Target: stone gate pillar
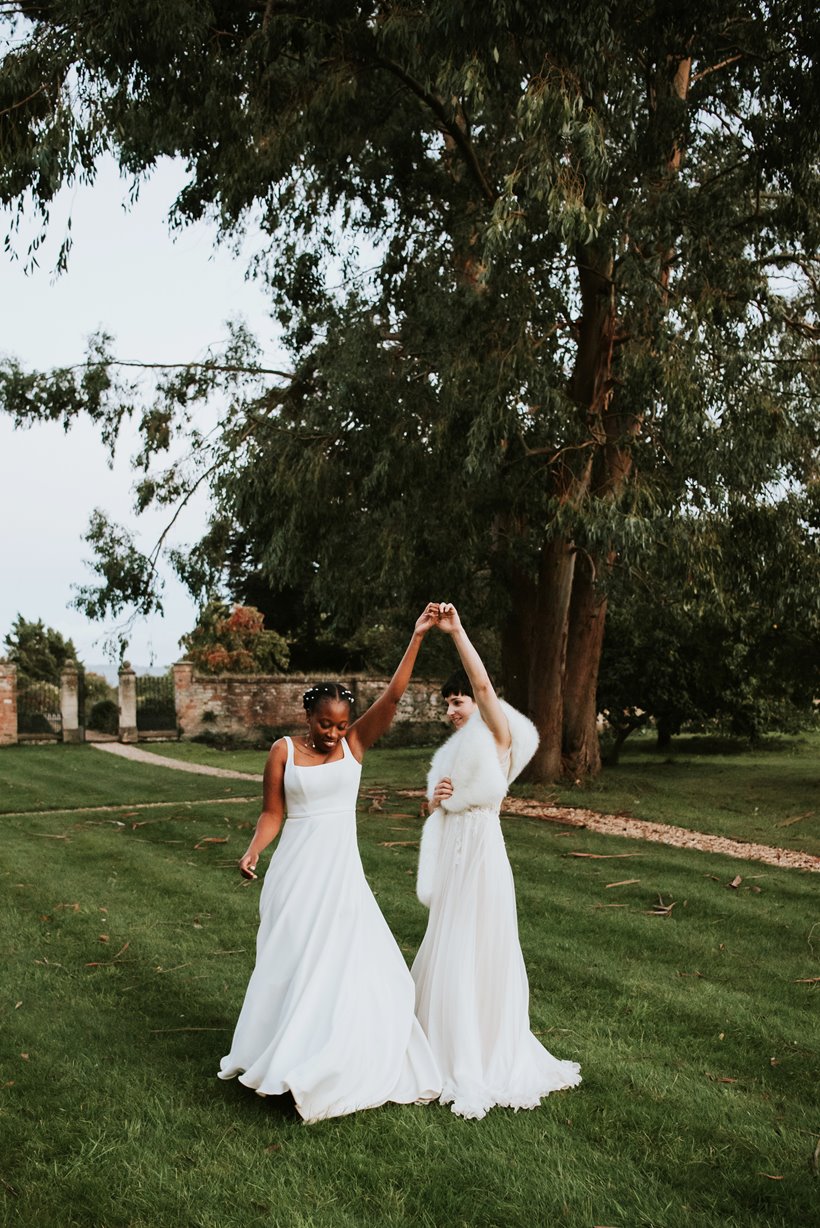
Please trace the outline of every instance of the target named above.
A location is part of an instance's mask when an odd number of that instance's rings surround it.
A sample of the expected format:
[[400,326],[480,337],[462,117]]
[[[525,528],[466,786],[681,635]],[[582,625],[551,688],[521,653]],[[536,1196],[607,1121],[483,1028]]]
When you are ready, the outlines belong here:
[[125,743],[134,743],[138,741],[137,715],[136,675],[129,662],[124,661],[119,671],[119,741]]
[[81,743],[84,739],[84,730],[80,727],[79,714],[79,690],[80,682],[79,673],[76,663],[69,660],[62,669],[60,679],[60,704],[62,727],[62,739],[64,743]]
[[16,665],[10,662],[0,661],[0,745],[16,744],[18,739],[17,702]]

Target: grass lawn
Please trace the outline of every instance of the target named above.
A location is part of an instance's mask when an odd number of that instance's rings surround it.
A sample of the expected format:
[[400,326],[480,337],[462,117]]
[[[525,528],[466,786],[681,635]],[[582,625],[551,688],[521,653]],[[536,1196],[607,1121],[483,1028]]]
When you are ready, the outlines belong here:
[[671,752],[656,752],[652,736],[627,741],[618,766],[605,769],[600,777],[585,787],[555,790],[560,801],[606,812],[622,813],[724,836],[820,854],[820,732],[791,737],[771,735],[760,748],[752,750],[742,742],[685,735],[674,739]]
[[[605,769],[599,778],[582,788],[540,788],[523,784],[513,787],[514,794],[539,797],[608,813],[621,813],[718,835],[820,854],[820,734],[807,734],[797,737],[770,737],[760,749],[751,750],[744,743],[685,735],[675,739],[671,752],[656,753],[653,737],[635,738],[626,743],[619,766]],[[400,787],[422,787],[432,752],[426,748],[374,750],[365,760],[363,778],[366,784],[387,778]],[[224,752],[195,743],[169,743],[148,748],[169,757],[260,773],[264,765],[265,751]]]
[[[492,1111],[483,1122],[462,1122],[442,1106],[385,1108],[306,1127],[286,1107],[213,1077],[226,1050],[252,965],[259,884],[244,885],[232,867],[256,818],[257,804],[208,805],[180,796],[178,806],[129,813],[125,801],[154,801],[170,784],[200,784],[216,798],[228,782],[146,768],[141,776],[122,775],[122,813],[4,817],[0,860],[0,1223],[21,1228],[461,1228],[594,1228],[795,1228],[812,1222],[819,1187],[810,1162],[820,1139],[816,1092],[820,1073],[818,880],[813,876],[517,819],[504,824],[516,879],[522,943],[530,975],[532,1025],[555,1055],[581,1061],[584,1082],[578,1090],[549,1097],[536,1112]],[[405,785],[415,751],[372,754],[360,814],[361,851],[370,882],[408,960],[418,947],[427,916],[413,895],[418,806],[406,799],[373,800],[375,787]],[[83,748],[70,796],[76,805],[86,764],[100,793],[110,797],[124,763]],[[659,896],[673,909],[667,916],[652,915]],[[67,795],[57,774],[50,805]],[[744,878],[739,890],[726,885],[738,871]],[[580,851],[618,860],[572,857]]]
[[0,749],[0,814],[24,811],[157,801],[168,802],[234,796],[250,796],[259,788],[255,783],[238,780],[208,778],[170,770],[165,771],[110,755],[88,746],[57,745],[46,746],[13,746]]

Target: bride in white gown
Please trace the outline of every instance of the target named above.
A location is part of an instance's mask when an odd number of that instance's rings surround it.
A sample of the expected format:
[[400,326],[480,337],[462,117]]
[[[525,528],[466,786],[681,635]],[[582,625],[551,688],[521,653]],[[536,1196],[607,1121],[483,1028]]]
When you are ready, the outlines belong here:
[[554,1058],[530,1031],[528,980],[519,941],[513,878],[501,831],[499,809],[509,784],[533,756],[539,739],[532,722],[496,696],[484,665],[465,632],[453,605],[441,604],[436,624],[453,638],[464,668],[443,687],[449,719],[456,731],[434,756],[427,782],[431,812],[424,829],[419,861],[418,894],[430,911],[428,926],[411,972],[416,984],[416,1010],[439,1066],[443,1082],[442,1101],[463,1117],[481,1119],[493,1105],[532,1110],[548,1093],[577,1085],[581,1079],[578,1063]]
[[282,832],[261,890],[256,961],[228,1055],[221,1060],[220,1079],[235,1077],[261,1095],[291,1093],[300,1116],[310,1122],[384,1104],[424,1102],[439,1098],[441,1078],[428,1043],[414,1013],[414,984],[402,955],[365,879],[357,845],[355,809],[363,754],[389,726],[409,680],[421,640],[438,615],[438,607],[431,604],[417,622],[408,650],[385,692],[359,719],[349,724],[352,695],[337,684],[321,684],[305,693],[308,729],[304,739],[279,738],[269,752],[264,779],[263,809],[250,845],[238,864],[243,874],[254,879],[259,854]]

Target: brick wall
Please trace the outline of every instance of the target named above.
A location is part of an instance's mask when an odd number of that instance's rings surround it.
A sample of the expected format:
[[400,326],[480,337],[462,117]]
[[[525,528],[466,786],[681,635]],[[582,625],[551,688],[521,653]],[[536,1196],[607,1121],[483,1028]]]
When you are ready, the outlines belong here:
[[[230,736],[239,739],[257,740],[267,732],[300,732],[304,726],[303,692],[317,680],[315,676],[293,675],[198,674],[189,662],[174,665],[174,675],[177,721],[185,740],[208,733]],[[414,733],[421,740],[440,740],[444,707],[437,682],[412,680],[401,702],[394,726],[397,733],[402,732],[412,741]],[[382,691],[389,679],[360,675],[350,675],[334,679],[346,685],[356,696],[355,712],[362,713]]]
[[16,667],[10,663],[0,661],[0,745],[16,744],[18,739],[17,714]]

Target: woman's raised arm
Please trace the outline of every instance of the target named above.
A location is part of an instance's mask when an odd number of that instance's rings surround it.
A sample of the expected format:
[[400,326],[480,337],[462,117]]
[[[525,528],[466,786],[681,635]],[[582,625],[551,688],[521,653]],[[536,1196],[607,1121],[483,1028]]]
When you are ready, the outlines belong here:
[[395,716],[398,704],[410,680],[421,643],[425,635],[438,619],[439,604],[429,603],[416,622],[410,642],[393,676],[382,694],[349,728],[346,735],[349,747],[357,759],[361,760],[364,752],[384,734],[390,726]]
[[492,733],[500,753],[505,754],[511,746],[511,735],[507,719],[482,660],[463,627],[455,606],[450,603],[440,603],[437,626],[452,637],[463,666],[472,686],[474,698],[484,722]]

